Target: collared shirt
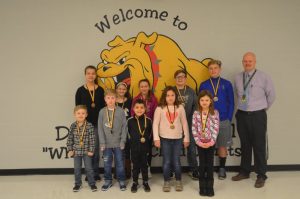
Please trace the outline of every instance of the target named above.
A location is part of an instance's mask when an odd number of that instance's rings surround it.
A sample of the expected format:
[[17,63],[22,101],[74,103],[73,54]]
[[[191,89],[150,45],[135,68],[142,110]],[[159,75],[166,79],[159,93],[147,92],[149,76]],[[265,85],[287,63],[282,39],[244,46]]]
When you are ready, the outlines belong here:
[[[243,76],[245,72],[241,72],[235,76],[235,89],[237,97],[238,108],[239,110],[248,111],[255,111],[264,109],[268,109],[273,103],[275,99],[275,91],[273,83],[271,79],[268,75],[261,71],[256,69],[256,72],[249,84],[248,87],[248,92],[247,100],[246,102],[242,102],[242,97],[245,93],[244,94]],[[255,70],[254,70],[244,75],[248,75],[251,77]],[[243,103],[247,103],[247,106],[244,106]]]
[[[234,108],[234,99],[233,88],[231,82],[225,79],[221,78],[220,79],[219,87],[217,93],[218,101],[214,102],[214,106],[219,112],[221,122],[222,121],[227,120],[231,121],[233,116]],[[199,90],[200,93],[203,90],[208,90],[210,91],[212,95],[214,95],[214,91],[210,81],[210,79],[207,80],[201,83]],[[217,86],[218,78],[211,78],[216,89]]]
[[[88,122],[87,122],[83,138],[83,145],[81,148],[80,143],[80,138],[81,134],[79,134],[77,130],[77,126],[76,122],[75,122],[71,124],[69,134],[68,133],[67,147],[68,151],[73,151],[75,152],[75,156],[80,156],[87,155],[88,152],[93,152],[94,154],[95,148],[95,139],[94,128],[92,124]],[[84,125],[83,125],[79,127],[79,131],[80,133],[83,131]],[[98,149],[97,149],[95,150],[100,150]]]

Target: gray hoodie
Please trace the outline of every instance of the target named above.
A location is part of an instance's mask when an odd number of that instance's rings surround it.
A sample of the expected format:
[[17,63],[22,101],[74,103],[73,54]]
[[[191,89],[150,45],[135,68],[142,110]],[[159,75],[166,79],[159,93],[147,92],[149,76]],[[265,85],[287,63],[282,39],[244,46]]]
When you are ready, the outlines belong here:
[[[98,122],[98,127],[99,139],[100,147],[111,148],[115,148],[119,147],[124,148],[125,146],[126,139],[127,133],[127,122],[125,114],[123,109],[117,106],[116,105],[114,115],[113,128],[111,129],[104,124],[108,123],[107,112],[107,107],[102,108],[99,113]],[[113,111],[109,110],[109,115],[111,118],[112,112]]]

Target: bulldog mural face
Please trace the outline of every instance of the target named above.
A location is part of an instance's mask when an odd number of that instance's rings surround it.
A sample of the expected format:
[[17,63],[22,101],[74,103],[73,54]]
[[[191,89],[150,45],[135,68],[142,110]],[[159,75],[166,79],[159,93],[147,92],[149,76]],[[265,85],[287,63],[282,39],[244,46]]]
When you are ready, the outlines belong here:
[[97,73],[99,85],[103,88],[115,88],[116,84],[120,82],[125,82],[129,87],[130,94],[134,97],[139,93],[138,82],[142,79],[146,78],[150,81],[151,87],[158,99],[160,98],[162,91],[166,85],[175,85],[174,74],[176,70],[183,69],[187,71],[187,84],[192,88],[197,91],[201,82],[209,77],[207,66],[209,59],[206,59],[202,61],[187,58],[175,41],[163,35],[159,35],[155,32],[148,36],[142,32],[135,37],[125,41],[120,36],[116,36],[114,40],[111,41],[107,44],[112,48],[103,50],[100,55],[102,62],[98,64],[98,68]]

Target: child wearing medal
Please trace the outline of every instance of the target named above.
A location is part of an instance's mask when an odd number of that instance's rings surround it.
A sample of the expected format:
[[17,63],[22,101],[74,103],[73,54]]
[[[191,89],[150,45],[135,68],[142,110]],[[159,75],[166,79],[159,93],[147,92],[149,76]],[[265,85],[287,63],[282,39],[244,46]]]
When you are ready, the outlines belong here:
[[87,110],[86,106],[82,105],[77,105],[74,109],[74,115],[77,121],[71,124],[70,129],[68,136],[67,143],[68,157],[74,157],[74,165],[75,185],[73,189],[74,192],[78,192],[80,189],[82,184],[81,175],[82,161],[84,162],[86,174],[88,181],[88,183],[92,191],[97,191],[97,189],[92,166],[92,157],[94,153],[95,147],[95,141],[94,128],[92,124],[86,120],[87,114]]
[[[117,98],[116,101],[117,106],[121,107],[124,111],[126,118],[126,119],[130,118],[130,113],[132,101],[130,95],[128,91],[127,84],[123,82],[121,82],[116,85]],[[131,178],[131,170],[130,151],[130,146],[128,142],[126,142],[125,147],[125,169],[126,177],[127,179]],[[127,139],[128,141],[128,138]]]
[[197,96],[194,90],[186,84],[187,82],[187,73],[185,70],[179,69],[181,70],[177,70],[174,74],[174,77],[176,84],[174,88],[176,89],[178,95],[178,99],[179,101],[184,107],[189,128],[190,144],[187,149],[187,160],[189,167],[189,174],[193,180],[198,180],[198,165],[196,151],[196,147],[192,134],[191,126],[192,122],[192,116],[194,112],[197,108]]
[[119,186],[121,191],[126,191],[126,186],[125,182],[126,178],[125,174],[124,165],[123,151],[125,147],[126,140],[127,134],[127,123],[124,111],[120,106],[116,106],[116,94],[115,90],[111,89],[107,89],[105,92],[105,96],[104,98],[107,106],[100,110],[99,114],[98,123],[98,127],[100,144],[100,148],[103,152],[104,168],[104,176],[105,182],[101,189],[106,192],[112,185],[112,164],[113,160],[115,161],[117,178],[119,182]]
[[214,153],[215,149],[214,147],[217,137],[219,129],[219,115],[218,111],[214,109],[213,101],[213,97],[211,93],[207,90],[202,90],[199,94],[198,100],[199,110],[195,111],[193,115],[192,126],[192,132],[197,146],[199,159],[199,190],[200,188],[199,194],[202,196],[210,196],[210,197],[214,196],[214,187],[213,189],[214,182],[213,173]]
[[131,151],[131,158],[133,166],[132,175],[133,179],[133,183],[131,188],[131,192],[133,193],[137,192],[138,186],[138,177],[140,172],[142,173],[143,185],[145,192],[150,192],[150,187],[148,183],[148,169],[147,158],[149,151],[149,143],[151,138],[152,128],[152,120],[145,115],[146,107],[142,99],[137,99],[133,105],[134,117],[129,118],[127,123],[128,129],[129,140]]
[[[99,142],[97,126],[97,122],[99,111],[105,106],[104,97],[104,91],[97,83],[96,67],[90,65],[86,67],[84,71],[85,77],[85,84],[77,89],[76,95],[75,98],[75,104],[78,105],[85,105],[87,108],[88,114],[86,119],[89,122],[94,126],[95,139],[96,141],[94,154],[92,158],[92,162],[94,173],[94,177],[96,181],[100,181],[99,166],[99,162],[100,158],[99,153]],[[87,182],[87,177],[85,179]]]
[[231,125],[233,116],[234,108],[234,95],[233,88],[231,82],[225,79],[220,77],[222,63],[218,60],[211,60],[208,64],[209,73],[211,77],[200,85],[200,92],[203,90],[208,90],[214,94],[213,101],[214,99],[214,106],[217,111],[218,109],[220,120],[220,124],[219,133],[217,138],[216,147],[218,150],[219,162],[219,166],[218,177],[221,181],[226,178],[226,172],[225,167],[227,155],[228,154],[227,149],[232,146],[232,127]]
[[[147,79],[143,79],[139,81],[139,88],[140,92],[133,100],[133,104],[134,104],[136,100],[141,99],[143,100],[146,106],[146,116],[153,120],[154,112],[156,108],[158,103],[156,98],[152,92],[151,86],[149,80]],[[153,139],[151,139],[150,143],[149,141],[149,146],[148,165],[149,165],[148,170],[148,175],[150,179],[151,177],[151,169],[152,153],[153,143]],[[131,112],[131,116],[134,116],[134,111],[132,107]]]
[[189,144],[189,138],[188,125],[185,112],[184,107],[179,103],[177,94],[175,88],[171,86],[167,86],[164,90],[161,97],[159,105],[155,111],[154,115],[153,128],[153,133],[154,145],[159,148],[162,148],[163,160],[163,171],[164,179],[163,192],[170,192],[171,189],[170,184],[170,171],[172,167],[173,171],[174,169],[176,182],[175,183],[175,191],[183,191],[183,186],[181,180],[181,169],[180,156],[182,148],[182,143],[185,149]]

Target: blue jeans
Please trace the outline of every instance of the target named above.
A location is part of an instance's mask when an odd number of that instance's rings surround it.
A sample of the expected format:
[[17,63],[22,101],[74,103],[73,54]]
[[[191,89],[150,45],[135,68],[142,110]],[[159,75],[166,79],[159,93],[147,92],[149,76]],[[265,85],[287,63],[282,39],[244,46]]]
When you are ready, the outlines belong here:
[[92,167],[92,158],[86,155],[82,156],[75,156],[74,159],[74,169],[75,181],[75,185],[79,185],[79,187],[82,183],[81,176],[82,160],[83,160],[85,168],[86,175],[88,179],[88,183],[91,187],[91,185],[95,185],[94,175]]
[[172,139],[160,138],[161,142],[163,158],[163,173],[165,182],[170,180],[170,174],[171,168],[174,169],[175,173],[175,176],[176,180],[181,180],[181,168],[180,155],[182,147],[182,139]]
[[113,158],[114,158],[116,169],[117,179],[121,182],[126,180],[124,165],[123,154],[123,150],[119,149],[121,148],[119,147],[115,148],[105,148],[104,153],[103,151],[104,169],[104,177],[105,181],[112,181],[112,164]]
[[94,175],[95,177],[100,175],[99,170],[99,164],[100,158],[99,149],[100,151],[99,142],[99,138],[98,131],[97,127],[94,128],[95,138],[95,149],[94,154],[92,158],[92,166],[94,173]]

